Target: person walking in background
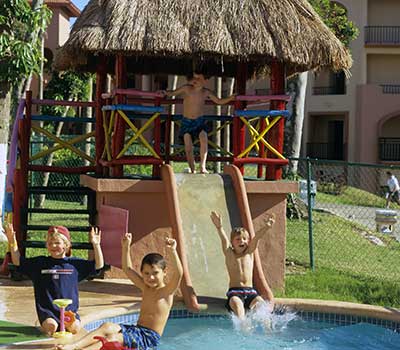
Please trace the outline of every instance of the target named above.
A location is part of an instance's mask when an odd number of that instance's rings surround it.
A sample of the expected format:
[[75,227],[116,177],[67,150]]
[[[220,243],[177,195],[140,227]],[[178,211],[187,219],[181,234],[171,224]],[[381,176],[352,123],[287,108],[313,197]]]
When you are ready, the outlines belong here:
[[386,193],[386,208],[389,208],[391,200],[393,199],[399,206],[400,204],[400,192],[399,194],[400,188],[399,183],[397,178],[389,171],[386,172],[387,178],[387,185],[390,191]]

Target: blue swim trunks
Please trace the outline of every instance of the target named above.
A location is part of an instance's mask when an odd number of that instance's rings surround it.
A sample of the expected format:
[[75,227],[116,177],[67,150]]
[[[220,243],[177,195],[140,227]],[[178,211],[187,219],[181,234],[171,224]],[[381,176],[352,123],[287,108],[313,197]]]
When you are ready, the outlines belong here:
[[161,336],[153,330],[139,325],[128,325],[120,324],[121,332],[123,336],[124,346],[130,349],[145,350],[156,349],[159,344]]
[[229,304],[231,298],[235,296],[239,298],[243,302],[245,310],[249,310],[251,302],[259,295],[257,291],[253,288],[247,287],[233,287],[235,288],[230,288],[226,294],[227,298],[228,298],[225,306],[229,310],[227,311],[233,312]]
[[205,131],[206,133],[210,132],[210,125],[208,124],[206,119],[202,116],[195,119],[191,119],[184,117],[182,117],[180,129],[179,136],[182,137],[186,134],[190,134],[192,138],[193,139],[197,139],[201,131]]

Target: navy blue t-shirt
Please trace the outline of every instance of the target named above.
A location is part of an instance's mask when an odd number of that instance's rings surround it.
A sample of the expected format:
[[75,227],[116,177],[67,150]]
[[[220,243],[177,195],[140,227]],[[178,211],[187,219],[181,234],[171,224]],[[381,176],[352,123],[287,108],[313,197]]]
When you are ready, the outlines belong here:
[[27,258],[21,257],[18,271],[26,275],[31,279],[33,283],[36,307],[38,317],[41,323],[46,319],[50,317],[54,319],[59,323],[59,318],[60,312],[58,307],[52,303],[54,299],[72,299],[72,304],[68,305],[65,309],[76,313],[79,307],[78,282],[96,273],[95,262],[73,257],[68,257],[57,259],[47,256],[39,256],[32,258]]

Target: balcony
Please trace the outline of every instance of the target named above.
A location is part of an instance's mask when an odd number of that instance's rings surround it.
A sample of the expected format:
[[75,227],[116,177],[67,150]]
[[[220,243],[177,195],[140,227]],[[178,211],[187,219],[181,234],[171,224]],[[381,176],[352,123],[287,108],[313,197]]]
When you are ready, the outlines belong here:
[[345,90],[343,86],[316,86],[312,87],[312,94],[315,95],[342,95],[346,94]]
[[334,160],[345,160],[345,154],[346,144],[330,143],[318,143],[312,142],[314,143],[307,143],[306,146],[307,152],[307,156],[311,158],[325,159]]
[[365,32],[365,45],[400,45],[400,26],[367,26],[364,28]]
[[400,85],[393,85],[385,84],[381,84],[383,94],[400,94]]
[[400,138],[379,138],[379,159],[382,161],[400,161]]

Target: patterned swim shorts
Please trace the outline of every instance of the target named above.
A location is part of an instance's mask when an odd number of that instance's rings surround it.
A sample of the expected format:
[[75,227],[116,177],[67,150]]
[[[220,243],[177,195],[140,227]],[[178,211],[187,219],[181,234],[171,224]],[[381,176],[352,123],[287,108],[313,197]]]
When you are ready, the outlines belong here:
[[183,117],[181,121],[181,125],[180,129],[179,136],[182,137],[186,134],[190,134],[192,138],[193,139],[197,139],[201,131],[205,131],[206,133],[210,132],[210,125],[208,124],[206,119],[202,116],[195,119],[191,119],[184,117]]
[[120,324],[121,332],[123,336],[124,346],[131,349],[144,350],[156,349],[159,344],[160,340],[160,335],[153,330],[139,325],[128,325]]

